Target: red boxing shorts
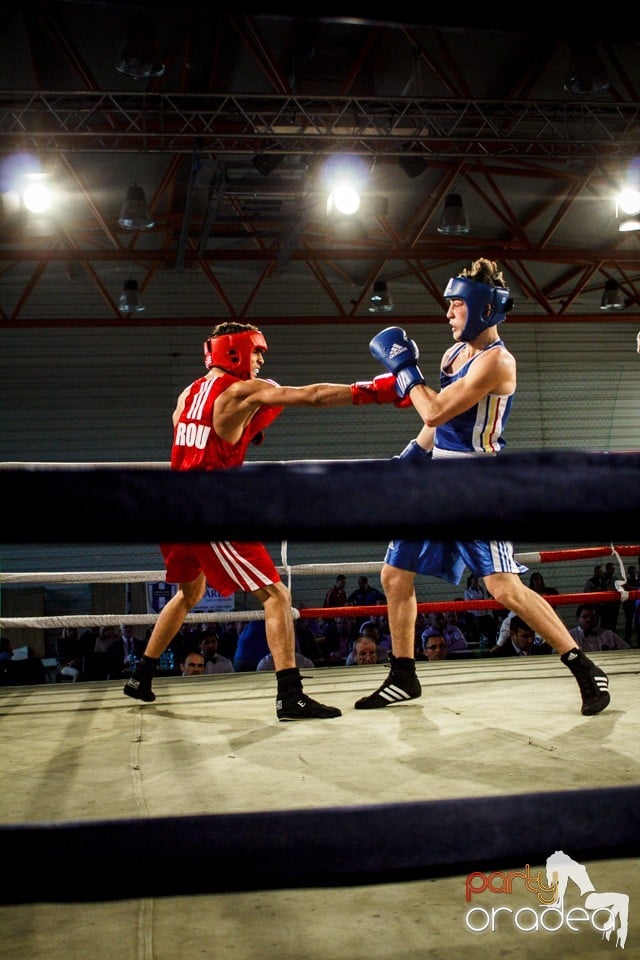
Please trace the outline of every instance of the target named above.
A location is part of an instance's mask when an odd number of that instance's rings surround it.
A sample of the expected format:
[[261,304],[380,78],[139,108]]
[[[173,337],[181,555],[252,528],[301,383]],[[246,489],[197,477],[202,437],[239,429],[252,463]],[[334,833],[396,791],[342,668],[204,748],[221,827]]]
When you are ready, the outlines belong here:
[[270,555],[261,542],[224,542],[159,544],[165,563],[167,582],[178,583],[194,581],[202,571],[209,585],[224,597],[238,591],[253,592],[281,580]]

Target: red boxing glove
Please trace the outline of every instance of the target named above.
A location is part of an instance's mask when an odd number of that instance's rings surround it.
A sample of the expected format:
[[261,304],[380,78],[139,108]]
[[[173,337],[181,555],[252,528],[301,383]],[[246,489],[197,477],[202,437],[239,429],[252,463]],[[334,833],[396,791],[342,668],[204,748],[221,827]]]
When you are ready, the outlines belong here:
[[412,405],[408,392],[402,399],[398,394],[396,387],[396,378],[394,374],[388,373],[377,376],[371,381],[358,382],[351,385],[352,403],[356,405],[393,403],[396,407],[407,407]]
[[253,417],[250,422],[248,428],[250,436],[250,442],[254,445],[260,445],[264,440],[264,431],[280,414],[285,407],[279,406],[262,406]]

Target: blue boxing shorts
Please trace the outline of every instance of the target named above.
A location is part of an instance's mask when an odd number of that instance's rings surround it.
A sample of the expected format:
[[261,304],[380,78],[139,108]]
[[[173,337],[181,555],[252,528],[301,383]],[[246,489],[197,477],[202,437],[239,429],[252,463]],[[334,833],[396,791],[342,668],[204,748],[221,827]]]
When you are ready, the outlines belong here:
[[401,540],[392,540],[388,546],[384,560],[390,566],[441,579],[456,585],[460,582],[467,566],[474,575],[482,577],[494,573],[505,572],[517,574],[523,574],[529,569],[517,561],[514,556],[512,543],[508,541],[484,541],[478,540],[469,542],[455,541],[450,542]]

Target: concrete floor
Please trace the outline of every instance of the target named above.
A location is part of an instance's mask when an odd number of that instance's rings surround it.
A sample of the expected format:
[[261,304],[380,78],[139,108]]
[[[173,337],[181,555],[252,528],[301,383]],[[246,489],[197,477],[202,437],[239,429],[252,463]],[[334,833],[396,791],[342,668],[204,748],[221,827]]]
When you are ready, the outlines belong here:
[[[418,664],[424,695],[419,701],[380,711],[353,711],[354,700],[373,689],[387,673],[384,666],[306,670],[305,690],[319,699],[342,708],[344,716],[333,721],[281,724],[275,718],[275,677],[268,673],[163,679],[156,682],[157,703],[142,706],[124,697],[117,682],[1,688],[0,695],[2,730],[0,821],[4,824],[58,822],[322,808],[638,785],[640,781],[640,650],[593,654],[610,675],[613,704],[599,717],[582,718],[576,682],[555,656],[523,660],[473,660]],[[619,949],[587,923],[572,931],[519,930],[505,917],[493,931],[472,932],[469,928],[464,875],[396,884],[119,900],[102,903],[39,903],[0,907],[0,954],[4,960],[433,960],[504,958],[551,960],[572,956],[602,960]],[[630,896],[629,929],[623,957],[640,957],[640,871],[635,857],[584,863],[596,890],[616,891]],[[508,904],[512,911],[532,906],[532,893],[515,886]],[[583,905],[579,889],[572,884],[566,894],[566,907]],[[102,868],[99,862],[87,862],[87,877]],[[4,862],[5,884],[11,883],[11,865]],[[491,907],[486,893],[475,905]],[[530,870],[544,870],[544,858]],[[556,849],[565,849],[559,834]]]

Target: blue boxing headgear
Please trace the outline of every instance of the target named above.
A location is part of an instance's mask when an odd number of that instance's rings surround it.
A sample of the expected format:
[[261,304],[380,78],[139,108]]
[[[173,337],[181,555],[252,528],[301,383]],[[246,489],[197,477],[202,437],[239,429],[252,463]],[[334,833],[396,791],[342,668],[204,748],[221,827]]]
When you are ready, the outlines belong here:
[[491,285],[464,277],[457,276],[449,279],[443,294],[446,299],[456,299],[463,300],[467,307],[467,318],[465,326],[459,338],[467,342],[475,339],[486,329],[504,321],[506,317],[506,313],[513,308],[513,301],[507,288]]

